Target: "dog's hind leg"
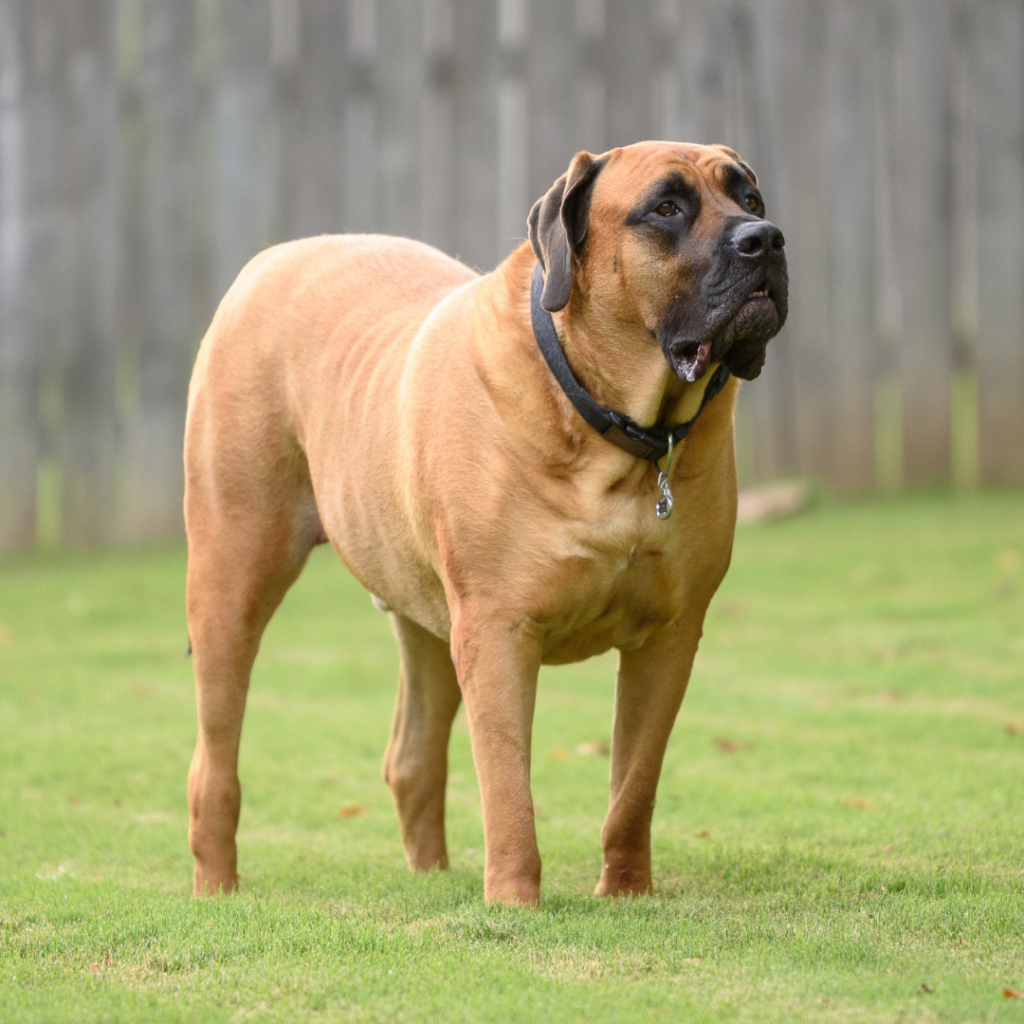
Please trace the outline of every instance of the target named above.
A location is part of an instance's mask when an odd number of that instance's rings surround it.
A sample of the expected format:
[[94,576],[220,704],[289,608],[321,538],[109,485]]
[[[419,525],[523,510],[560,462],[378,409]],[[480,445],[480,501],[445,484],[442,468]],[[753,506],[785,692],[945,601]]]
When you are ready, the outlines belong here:
[[452,722],[460,704],[461,695],[448,645],[409,619],[395,612],[390,613],[393,629],[400,651],[399,687],[390,739],[381,772],[391,791],[398,813],[406,858],[412,869],[425,871],[448,866],[444,825],[447,754]]
[[198,539],[190,533],[187,602],[197,692],[198,738],[187,781],[190,816],[189,843],[195,859],[194,894],[233,890],[237,884],[235,835],[240,813],[241,789],[237,773],[239,745],[251,670],[265,626],[305,562],[308,551],[297,550],[286,519],[275,526],[267,522],[244,522],[234,517]]
[[207,405],[201,392],[191,406],[186,438],[186,523],[189,547],[186,600],[197,695],[198,737],[187,783],[190,814],[189,843],[195,859],[194,893],[230,891],[237,886],[236,834],[242,791],[237,774],[239,744],[252,665],[265,627],[318,540],[321,528],[304,455],[296,446],[276,442],[265,423],[245,429],[230,418],[231,404]]

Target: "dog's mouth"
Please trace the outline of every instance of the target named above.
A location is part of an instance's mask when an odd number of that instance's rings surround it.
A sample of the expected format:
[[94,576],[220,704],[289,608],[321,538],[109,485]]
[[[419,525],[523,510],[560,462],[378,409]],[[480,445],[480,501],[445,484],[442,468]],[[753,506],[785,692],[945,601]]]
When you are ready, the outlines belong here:
[[710,336],[700,340],[678,339],[669,345],[667,351],[671,367],[680,379],[692,383],[701,379],[710,363],[722,361],[731,350],[751,350],[757,348],[762,364],[767,341],[778,332],[781,325],[780,316],[771,285],[766,284],[749,293],[729,320]]
[[698,381],[703,375],[709,363],[712,346],[712,341],[708,339],[700,342],[688,342],[676,344],[671,347],[671,362],[673,371],[682,379],[690,383]]
[[766,285],[750,293],[726,326],[724,334],[726,340],[733,342],[741,340],[766,340],[776,333],[780,326],[779,312],[773,295],[771,285]]
[[751,292],[725,327],[722,337],[722,355],[731,372],[742,379],[751,380],[759,376],[765,362],[768,341],[779,332],[785,315],[780,313],[771,285],[767,284],[761,288]]

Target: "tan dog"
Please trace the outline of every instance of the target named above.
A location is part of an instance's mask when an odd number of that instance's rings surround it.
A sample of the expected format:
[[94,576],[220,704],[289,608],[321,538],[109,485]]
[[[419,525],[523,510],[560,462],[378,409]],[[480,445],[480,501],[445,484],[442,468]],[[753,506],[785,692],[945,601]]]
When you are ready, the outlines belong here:
[[[537,903],[541,871],[530,786],[531,731],[538,667],[620,650],[612,745],[610,810],[602,833],[603,869],[596,891],[610,895],[651,893],[650,824],[664,751],[685,691],[706,609],[730,562],[736,505],[733,428],[736,382],[730,379],[676,448],[667,484],[676,504],[670,519],[658,518],[659,466],[622,448],[623,429],[602,436],[579,415],[546,362],[530,322],[552,324],[573,373],[592,400],[658,432],[694,418],[709,380],[755,376],[787,310],[782,234],[765,220],[754,173],[727,148],[644,142],[596,157],[582,152],[530,214],[530,240],[484,277],[417,241],[375,236],[328,236],[280,245],[253,259],[226,295],[199,352],[190,390],[186,435],[187,606],[197,685],[199,737],[188,780],[195,893],[229,890],[237,885],[235,835],[241,803],[236,760],[250,674],[263,629],[316,543],[329,539],[350,570],[390,612],[401,656],[398,698],[383,773],[396,802],[407,860],[417,871],[447,866],[444,808],[449,732],[461,699],[465,701],[484,812],[486,899]],[[531,279],[540,261],[544,296],[531,309]]]

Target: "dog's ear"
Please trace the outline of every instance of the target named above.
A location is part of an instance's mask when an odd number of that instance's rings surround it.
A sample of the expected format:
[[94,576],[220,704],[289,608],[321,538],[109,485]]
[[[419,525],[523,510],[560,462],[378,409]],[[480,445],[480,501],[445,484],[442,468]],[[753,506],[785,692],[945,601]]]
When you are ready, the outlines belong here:
[[573,159],[567,172],[558,178],[549,191],[533,205],[528,218],[529,240],[545,275],[541,306],[550,312],[561,310],[568,303],[572,288],[573,258],[585,240],[592,188],[597,175],[604,165],[604,159],[596,159],[587,152],[579,152]]

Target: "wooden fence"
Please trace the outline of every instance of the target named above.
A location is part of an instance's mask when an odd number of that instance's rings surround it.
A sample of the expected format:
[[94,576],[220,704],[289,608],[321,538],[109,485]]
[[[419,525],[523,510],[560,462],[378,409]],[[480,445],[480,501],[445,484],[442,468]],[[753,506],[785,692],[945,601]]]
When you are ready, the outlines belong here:
[[741,472],[746,481],[800,473],[845,490],[963,480],[1024,482],[1024,4],[1019,0],[0,0],[0,550],[54,540],[80,546],[181,534],[181,434],[188,376],[197,345],[220,296],[249,257],[276,240],[324,232],[376,230],[421,238],[488,270],[524,235],[527,210],[580,149],[600,150],[648,137],[728,142],[759,170],[770,215],[786,232],[793,284],[790,324],[770,348],[766,372],[742,394],[738,439]]

